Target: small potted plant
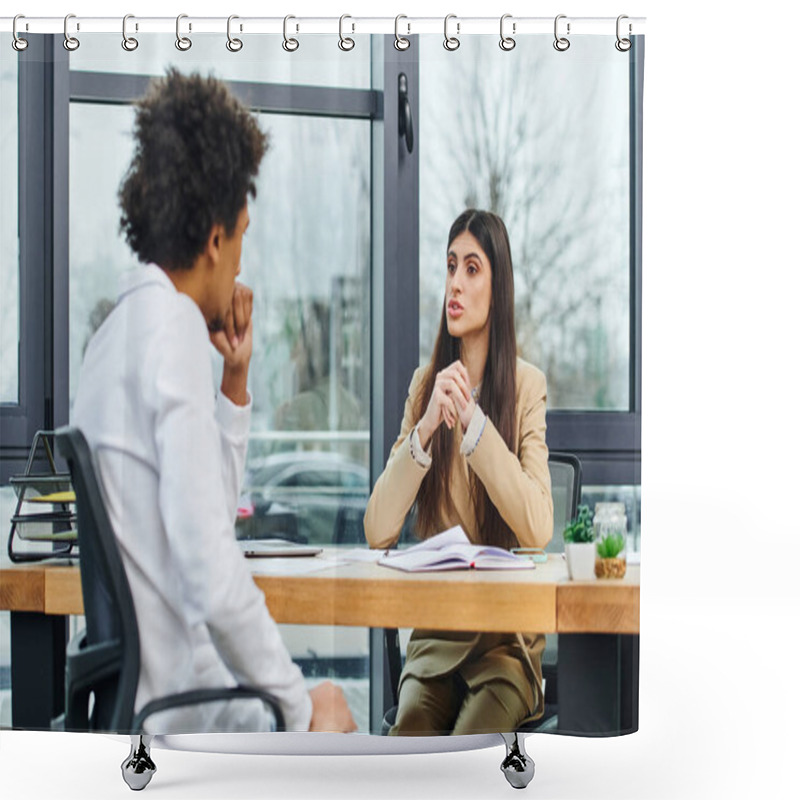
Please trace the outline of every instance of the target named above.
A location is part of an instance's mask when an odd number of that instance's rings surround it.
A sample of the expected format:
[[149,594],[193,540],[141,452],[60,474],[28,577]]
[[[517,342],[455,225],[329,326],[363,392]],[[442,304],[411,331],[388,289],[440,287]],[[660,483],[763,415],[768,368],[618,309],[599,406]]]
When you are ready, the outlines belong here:
[[597,542],[597,559],[595,563],[595,573],[598,578],[623,578],[626,572],[625,541],[623,534],[618,532],[610,532]]
[[595,576],[595,564],[596,556],[595,535],[592,523],[592,515],[588,506],[582,505],[578,507],[578,513],[575,519],[571,521],[564,531],[565,551],[569,576],[571,580],[593,580]]

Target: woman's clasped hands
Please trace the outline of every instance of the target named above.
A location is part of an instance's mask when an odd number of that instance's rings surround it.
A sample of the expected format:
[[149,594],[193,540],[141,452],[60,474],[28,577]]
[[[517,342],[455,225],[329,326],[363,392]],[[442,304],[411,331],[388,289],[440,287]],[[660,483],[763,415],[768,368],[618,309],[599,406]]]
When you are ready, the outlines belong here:
[[460,360],[456,360],[436,375],[434,387],[425,413],[420,421],[418,431],[423,449],[427,447],[434,432],[443,422],[450,430],[460,421],[464,432],[469,425],[476,405],[472,393],[472,389],[466,367]]

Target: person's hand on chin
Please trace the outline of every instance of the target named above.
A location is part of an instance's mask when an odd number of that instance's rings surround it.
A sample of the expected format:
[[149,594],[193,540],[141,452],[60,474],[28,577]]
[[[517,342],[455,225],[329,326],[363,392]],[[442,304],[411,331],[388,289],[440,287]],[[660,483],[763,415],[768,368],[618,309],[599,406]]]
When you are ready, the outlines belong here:
[[252,319],[253,303],[253,292],[249,287],[237,282],[234,287],[233,301],[225,316],[223,328],[209,333],[211,342],[224,358],[222,391],[231,401],[239,405],[245,405],[247,401],[247,374],[252,353],[253,327]]

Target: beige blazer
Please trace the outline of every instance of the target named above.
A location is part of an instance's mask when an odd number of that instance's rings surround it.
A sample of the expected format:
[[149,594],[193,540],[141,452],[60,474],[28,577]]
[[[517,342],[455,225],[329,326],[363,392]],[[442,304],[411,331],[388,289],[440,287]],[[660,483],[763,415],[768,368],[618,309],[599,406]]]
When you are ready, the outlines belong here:
[[[468,467],[472,469],[485,487],[490,498],[523,547],[544,547],[553,535],[553,513],[547,447],[545,440],[546,380],[541,370],[517,358],[516,442],[512,453],[489,418],[477,445],[468,457],[460,453],[462,434],[460,424],[454,427],[456,464],[451,479],[452,514],[442,510],[440,531],[459,523],[472,542],[480,542],[479,526],[470,497]],[[410,641],[403,675],[410,674],[423,678],[443,676],[459,668],[469,685],[474,686],[488,679],[501,678],[527,690],[532,680],[537,691],[536,704],[541,700],[541,655],[545,638],[540,634],[488,634],[415,630]],[[383,472],[376,483],[366,509],[364,524],[368,542],[372,548],[386,548],[395,543],[428,468],[422,466],[411,456],[410,435],[419,420],[413,418],[414,399],[428,367],[415,370],[410,386],[400,433]],[[533,668],[533,675],[521,647],[523,641]]]

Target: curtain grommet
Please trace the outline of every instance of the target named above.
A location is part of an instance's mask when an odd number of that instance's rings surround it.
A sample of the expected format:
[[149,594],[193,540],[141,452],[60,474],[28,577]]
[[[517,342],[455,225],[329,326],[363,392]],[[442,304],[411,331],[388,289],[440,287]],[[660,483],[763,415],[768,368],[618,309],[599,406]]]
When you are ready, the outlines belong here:
[[[395,36],[394,47],[399,51],[405,51],[410,47],[411,43],[408,38],[400,36],[399,31],[399,23],[401,19],[407,19],[407,15],[398,15],[395,19]],[[408,27],[410,33],[410,24]]]
[[[632,45],[631,39],[628,37],[623,37],[620,35],[621,25],[621,20],[630,18],[626,15],[620,15],[616,21],[616,37],[615,48],[620,52],[626,52],[630,50]],[[629,23],[629,34],[631,30],[631,26]]]
[[[339,37],[338,46],[342,51],[347,52],[353,50],[355,46],[355,42],[353,38],[344,36],[343,29],[343,24],[346,19],[353,19],[349,14],[343,14],[339,20]],[[351,23],[353,34],[355,31],[355,24]]]
[[[75,37],[70,35],[68,29],[69,20],[76,18],[76,14],[66,14],[64,21],[64,35],[63,48],[70,52],[77,50],[80,45],[80,41]],[[79,24],[76,29],[79,30]]]
[[231,31],[231,24],[234,19],[239,19],[238,15],[229,15],[227,22],[227,35],[226,48],[231,52],[239,52],[243,47],[243,43],[241,39],[232,36]]
[[[180,23],[182,19],[188,18],[188,14],[179,14],[176,19],[176,38],[175,45],[177,49],[183,52],[189,50],[192,46],[192,42],[190,38],[181,35],[180,28]],[[191,24],[188,29],[191,31]]]
[[[571,43],[569,39],[564,36],[559,36],[559,20],[568,18],[565,14],[560,14],[555,17],[554,26],[554,41],[553,45],[556,50],[560,52],[564,52],[569,49]],[[569,22],[567,22],[567,28],[566,33],[568,37],[571,32],[571,26]]]
[[458,35],[460,32],[460,22],[456,22],[456,35],[451,37],[448,33],[448,24],[451,19],[457,19],[456,14],[449,14],[445,17],[444,24],[444,40],[443,45],[445,49],[451,52],[456,51],[460,46],[460,42]]
[[134,15],[130,14],[126,14],[123,18],[122,27],[122,38],[121,47],[128,52],[135,51],[138,47],[139,43],[136,38],[128,36],[127,31],[127,23],[129,19],[134,19]]
[[29,41],[19,36],[17,25],[20,19],[25,19],[25,15],[19,14],[14,16],[12,26],[12,47],[18,52],[24,51],[28,47]]
[[[504,51],[508,52],[514,49],[516,45],[516,40],[511,36],[506,36],[504,32],[505,21],[512,18],[512,14],[503,14],[500,20],[500,38],[499,47]],[[512,34],[516,34],[516,23],[512,21]]]

